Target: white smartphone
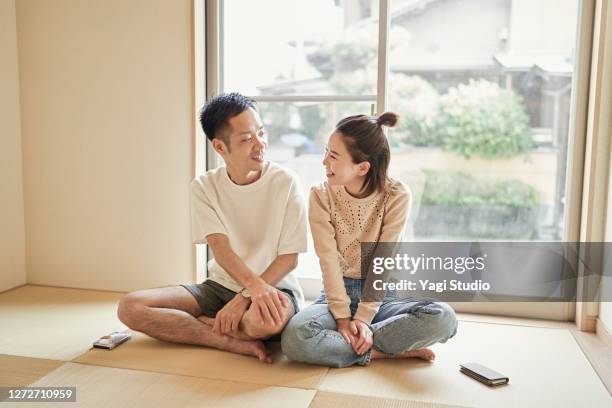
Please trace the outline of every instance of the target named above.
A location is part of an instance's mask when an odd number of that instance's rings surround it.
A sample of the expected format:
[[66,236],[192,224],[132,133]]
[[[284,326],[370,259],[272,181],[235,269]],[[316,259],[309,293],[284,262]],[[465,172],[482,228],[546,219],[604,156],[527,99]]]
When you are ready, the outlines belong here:
[[131,338],[131,334],[126,332],[113,332],[108,335],[102,337],[98,339],[93,343],[93,347],[95,348],[112,349],[123,343]]

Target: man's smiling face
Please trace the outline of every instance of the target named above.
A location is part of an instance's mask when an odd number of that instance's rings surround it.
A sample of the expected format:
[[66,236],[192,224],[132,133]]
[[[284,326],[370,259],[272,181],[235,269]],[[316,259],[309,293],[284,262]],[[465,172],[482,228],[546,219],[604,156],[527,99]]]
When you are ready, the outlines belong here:
[[265,162],[264,157],[267,144],[267,135],[262,122],[257,112],[253,108],[249,108],[241,113],[229,119],[228,124],[225,128],[221,130],[225,135],[221,138],[214,138],[223,145],[223,149],[215,148],[216,151],[220,153],[228,167],[233,169],[241,174],[245,174],[251,171],[262,171]]

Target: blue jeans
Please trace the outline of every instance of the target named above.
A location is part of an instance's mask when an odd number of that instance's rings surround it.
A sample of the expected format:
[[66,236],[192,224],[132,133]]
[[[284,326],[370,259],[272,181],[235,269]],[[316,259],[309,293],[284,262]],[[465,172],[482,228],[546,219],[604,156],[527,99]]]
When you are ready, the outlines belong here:
[[[398,298],[395,293],[387,293],[378,312],[375,316],[370,327],[373,333],[373,347],[386,354],[394,355],[406,351],[424,348],[438,342],[444,343],[456,334],[458,324],[454,311],[448,304],[428,298]],[[292,360],[334,367],[347,367],[355,364],[368,365],[371,359],[371,350],[360,356],[355,353],[351,345],[347,343],[337,330],[335,319],[329,311],[323,292],[316,302],[293,317],[283,331],[281,342],[283,352]],[[344,284],[351,301],[351,315],[355,314],[363,290],[364,280],[344,278]]]

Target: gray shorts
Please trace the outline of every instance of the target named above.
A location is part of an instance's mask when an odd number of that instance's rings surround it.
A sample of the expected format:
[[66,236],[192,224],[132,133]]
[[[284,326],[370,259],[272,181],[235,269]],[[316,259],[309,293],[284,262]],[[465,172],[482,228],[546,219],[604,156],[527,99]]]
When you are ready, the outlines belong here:
[[[188,290],[196,300],[199,305],[201,310],[201,314],[211,318],[216,317],[217,312],[223,308],[228,302],[234,298],[237,293],[225,287],[220,284],[209,279],[199,284],[183,284],[181,286]],[[287,289],[279,289],[286,295],[293,305],[295,314],[299,311],[298,301],[292,291]]]

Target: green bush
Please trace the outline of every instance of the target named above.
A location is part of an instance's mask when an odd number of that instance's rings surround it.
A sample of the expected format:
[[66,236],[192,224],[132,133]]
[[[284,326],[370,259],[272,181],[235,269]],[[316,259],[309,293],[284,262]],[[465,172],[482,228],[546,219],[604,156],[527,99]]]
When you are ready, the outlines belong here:
[[[521,100],[513,91],[502,89],[496,84],[485,80],[475,80],[449,89],[447,94],[440,97],[432,85],[422,78],[394,72],[389,76],[388,109],[397,112],[400,116],[399,126],[389,134],[392,145],[406,143],[416,146],[437,146],[468,158],[476,154],[486,158],[512,157],[527,152],[535,146],[529,124],[529,119]],[[331,90],[338,94],[367,94],[376,92],[377,64],[377,26],[371,22],[348,27],[336,36],[321,35],[313,38],[308,42],[312,51],[307,54],[308,61],[328,80]],[[395,25],[390,36],[390,48],[395,55],[410,55],[415,40],[410,31]],[[355,105],[355,109],[363,111],[363,107]]]
[[513,91],[502,89],[496,84],[483,80],[470,80],[469,85],[460,85],[455,88],[450,88],[447,94],[441,97],[439,114],[436,119],[436,131],[444,149],[451,151],[468,158],[475,154],[485,158],[512,157],[526,152],[535,146],[532,135],[528,117],[519,97]]
[[474,207],[495,206],[518,207],[535,207],[539,205],[540,201],[539,193],[534,187],[519,180],[492,180],[488,178],[477,177],[464,173],[451,173],[426,171],[426,181],[421,203],[425,205],[461,206]]

